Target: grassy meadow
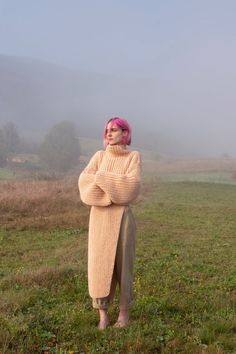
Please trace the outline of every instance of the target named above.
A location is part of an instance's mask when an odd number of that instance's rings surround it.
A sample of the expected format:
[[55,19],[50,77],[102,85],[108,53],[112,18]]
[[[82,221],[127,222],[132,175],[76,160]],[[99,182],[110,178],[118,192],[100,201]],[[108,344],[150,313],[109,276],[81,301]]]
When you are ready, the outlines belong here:
[[[144,172],[142,195],[133,207],[138,229],[134,287],[135,302],[132,308],[130,325],[123,329],[109,328],[104,331],[97,330],[98,317],[96,311],[92,309],[87,287],[87,232],[89,208],[81,204],[77,188],[77,176],[68,177],[63,180],[47,181],[23,181],[5,180],[0,183],[0,260],[0,353],[18,353],[31,354],[38,353],[89,354],[96,353],[127,354],[144,353],[231,354],[236,353],[236,192],[235,175],[228,170],[222,172],[220,182],[208,171],[200,171],[202,179],[193,178],[196,171],[189,169],[185,175],[179,170],[171,171],[169,162],[166,177],[160,165],[159,178],[154,171]],[[116,301],[110,310],[111,322],[115,322],[118,310]]]

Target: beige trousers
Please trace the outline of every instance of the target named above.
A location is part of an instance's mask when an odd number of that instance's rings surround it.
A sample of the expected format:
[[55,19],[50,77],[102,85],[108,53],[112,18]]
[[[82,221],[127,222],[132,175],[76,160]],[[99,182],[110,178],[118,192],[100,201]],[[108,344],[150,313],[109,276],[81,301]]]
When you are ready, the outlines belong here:
[[110,303],[113,301],[117,284],[118,282],[120,293],[120,298],[119,305],[120,309],[128,309],[133,301],[133,273],[135,253],[136,226],[134,218],[131,210],[129,206],[126,206],[122,218],[119,236],[116,253],[113,275],[111,283],[110,294],[106,297],[93,299],[93,307],[97,309],[107,309]]

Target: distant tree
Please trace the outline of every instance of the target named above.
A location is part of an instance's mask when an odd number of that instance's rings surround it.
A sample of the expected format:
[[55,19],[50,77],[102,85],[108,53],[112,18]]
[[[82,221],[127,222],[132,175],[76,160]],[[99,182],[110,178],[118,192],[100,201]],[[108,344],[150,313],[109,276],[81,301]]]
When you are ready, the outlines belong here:
[[10,154],[17,152],[19,145],[20,140],[18,132],[14,124],[10,122],[6,124],[0,129],[0,165],[2,166],[6,164],[7,158]]
[[2,129],[0,129],[0,167],[2,167],[6,164],[7,154],[6,148],[5,141]]
[[20,140],[18,132],[16,127],[13,122],[8,122],[10,123],[5,124],[2,129],[3,138],[5,142],[5,146],[6,148],[7,154],[12,153],[16,153],[20,143]]
[[66,172],[78,163],[78,160],[80,152],[79,142],[78,142],[76,126],[73,122],[64,121],[55,125],[54,125],[45,137],[43,142],[40,147],[40,158],[43,164],[49,169],[56,172]]

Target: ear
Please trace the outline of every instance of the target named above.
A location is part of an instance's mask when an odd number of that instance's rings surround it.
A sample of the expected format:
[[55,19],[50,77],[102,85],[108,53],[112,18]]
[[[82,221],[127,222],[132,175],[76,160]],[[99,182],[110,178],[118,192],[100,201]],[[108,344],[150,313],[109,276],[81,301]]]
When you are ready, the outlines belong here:
[[122,133],[123,137],[127,137],[128,133],[127,129],[126,131],[125,129]]

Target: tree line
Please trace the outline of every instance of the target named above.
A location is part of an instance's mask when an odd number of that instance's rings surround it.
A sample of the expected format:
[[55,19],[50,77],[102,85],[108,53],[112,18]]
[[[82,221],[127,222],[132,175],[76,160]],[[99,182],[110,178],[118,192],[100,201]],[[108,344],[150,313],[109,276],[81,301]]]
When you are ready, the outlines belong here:
[[[80,155],[80,150],[79,141],[77,133],[77,128],[74,122],[63,121],[54,125],[48,132],[38,147],[36,152],[40,159],[40,163],[42,167],[53,172],[57,172],[62,173],[66,172],[78,164],[78,160]],[[6,166],[11,158],[15,154],[24,153],[28,153],[27,148],[22,143],[23,139],[20,135],[14,123],[10,122],[0,127],[0,166],[2,167]]]

